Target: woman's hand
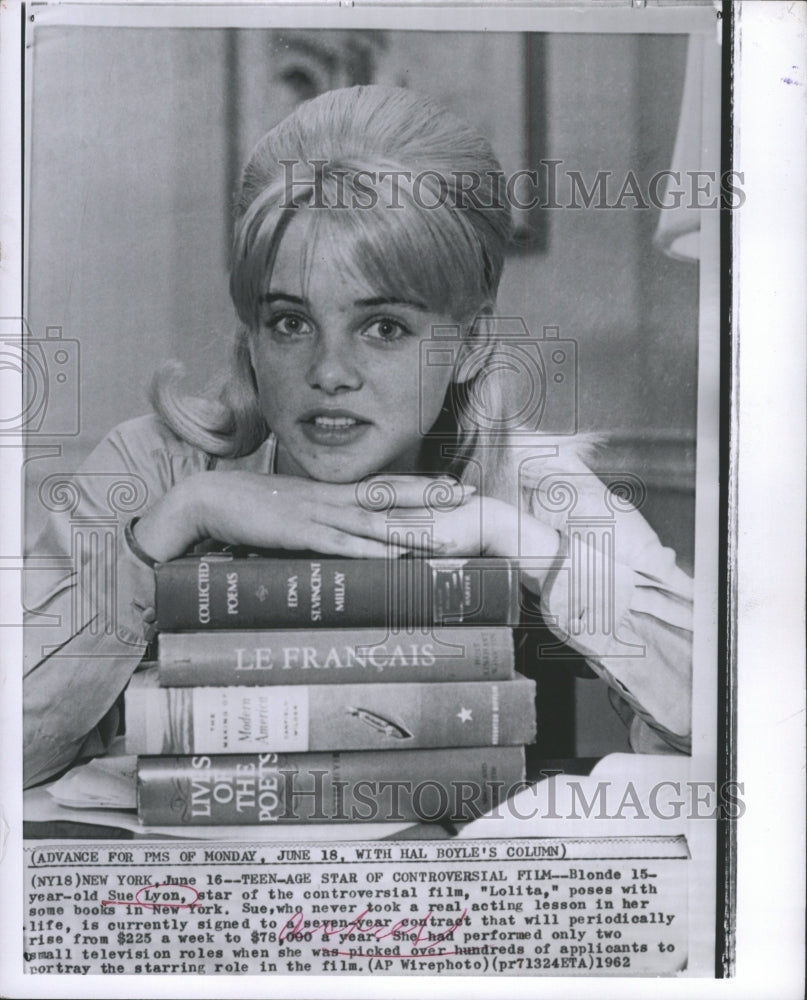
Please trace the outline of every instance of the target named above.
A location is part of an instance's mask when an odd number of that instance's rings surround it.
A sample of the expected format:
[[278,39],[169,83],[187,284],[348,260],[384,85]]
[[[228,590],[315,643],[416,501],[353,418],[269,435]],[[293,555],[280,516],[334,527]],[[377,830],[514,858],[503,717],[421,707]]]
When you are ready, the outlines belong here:
[[205,537],[223,542],[266,548],[313,549],[327,555],[358,557],[386,557],[400,555],[409,550],[390,539],[400,522],[394,511],[422,508],[432,493],[458,506],[472,491],[448,480],[417,476],[377,476],[355,484],[331,484],[303,478],[236,471],[200,473],[177,484],[140,519],[134,529],[138,544],[154,559],[161,562],[180,556]]
[[539,588],[559,547],[559,533],[528,515],[519,516],[517,508],[494,498],[473,496],[473,490],[451,480],[417,476],[376,476],[355,484],[335,484],[294,477],[235,471],[201,473],[177,484],[140,519],[134,529],[138,543],[155,561],[165,561],[180,556],[201,540],[210,537],[222,542],[263,548],[312,549],[327,555],[380,558],[410,553],[440,557],[518,557],[528,581]]
[[557,531],[528,514],[522,514],[513,506],[497,499],[483,496],[464,499],[460,502],[434,505],[428,510],[424,508],[416,530],[406,531],[406,521],[401,522],[401,542],[440,557],[466,557],[479,556],[515,558],[519,560],[528,584],[541,587],[559,548],[560,537]]

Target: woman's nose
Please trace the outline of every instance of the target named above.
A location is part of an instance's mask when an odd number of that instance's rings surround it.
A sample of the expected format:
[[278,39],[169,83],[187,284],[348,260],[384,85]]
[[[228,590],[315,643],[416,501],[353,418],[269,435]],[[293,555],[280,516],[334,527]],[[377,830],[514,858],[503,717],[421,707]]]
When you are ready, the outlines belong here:
[[325,337],[319,337],[313,346],[312,358],[306,376],[309,386],[331,394],[360,388],[363,380],[353,355],[353,349],[350,344]]

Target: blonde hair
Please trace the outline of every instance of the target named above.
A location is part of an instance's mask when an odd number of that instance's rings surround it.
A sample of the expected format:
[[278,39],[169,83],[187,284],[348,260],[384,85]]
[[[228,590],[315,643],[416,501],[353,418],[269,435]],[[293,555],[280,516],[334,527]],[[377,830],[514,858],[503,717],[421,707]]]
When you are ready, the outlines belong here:
[[[156,378],[151,399],[159,415],[180,437],[214,455],[232,457],[252,453],[271,432],[263,420],[248,346],[280,241],[291,218],[300,211],[310,213],[309,257],[302,264],[304,272],[311,266],[311,254],[325,250],[382,296],[424,301],[431,310],[456,318],[466,338],[475,336],[474,317],[493,308],[512,227],[505,176],[486,138],[429,97],[403,88],[361,86],[327,92],[303,104],[262,138],[245,166],[234,204],[235,224],[230,267],[230,293],[240,321],[229,375],[214,400],[183,396],[176,390],[181,367],[170,365]],[[462,379],[455,378],[425,448],[428,464],[472,482],[484,477],[486,493],[512,494],[512,457],[507,450],[508,428],[494,417],[505,411],[505,383],[479,365]],[[474,381],[484,380],[485,413],[493,416],[482,433]],[[489,361],[496,345],[486,345],[484,356]]]

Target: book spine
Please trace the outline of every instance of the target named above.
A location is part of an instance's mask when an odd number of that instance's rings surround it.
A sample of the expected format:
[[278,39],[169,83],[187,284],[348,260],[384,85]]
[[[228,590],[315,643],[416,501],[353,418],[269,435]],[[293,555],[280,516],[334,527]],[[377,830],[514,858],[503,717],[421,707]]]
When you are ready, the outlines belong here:
[[158,668],[161,687],[294,685],[305,684],[416,682],[475,680],[501,680],[514,676],[514,651],[512,630],[506,627],[429,628],[419,632],[392,634],[385,629],[321,630],[162,633],[158,638]]
[[153,826],[277,825],[287,823],[375,822],[433,821],[446,818],[456,821],[475,819],[522,786],[525,776],[523,747],[507,747],[464,750],[415,750],[392,753],[365,752],[288,754],[266,753],[251,754],[139,757],[137,767],[138,816],[143,824]]
[[517,625],[519,617],[519,577],[515,561],[502,559],[429,560],[423,559],[332,559],[232,558],[223,554],[174,560],[156,567],[157,626],[162,631],[273,628],[356,628],[384,626],[395,631],[431,625]]
[[534,682],[522,677],[500,682],[473,682],[252,687],[160,688],[152,678],[147,686],[139,685],[134,677],[126,692],[126,744],[128,754],[188,754],[383,749],[396,750],[441,747],[517,745],[533,742],[535,734]]

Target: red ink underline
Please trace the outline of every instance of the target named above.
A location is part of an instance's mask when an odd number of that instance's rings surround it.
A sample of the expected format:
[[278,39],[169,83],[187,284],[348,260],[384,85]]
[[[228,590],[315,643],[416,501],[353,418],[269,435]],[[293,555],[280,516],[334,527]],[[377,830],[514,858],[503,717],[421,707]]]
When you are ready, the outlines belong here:
[[388,959],[430,959],[458,955],[457,951],[451,952],[446,951],[418,954],[372,954],[352,952],[345,952],[337,951],[336,955],[349,958],[365,958]]
[[[100,901],[100,905],[104,906],[119,905],[135,905],[144,908],[153,909],[162,907],[172,909],[192,908],[199,904],[200,893],[193,887],[185,884],[169,883],[156,883],[140,887],[132,898],[126,899],[109,899]],[[174,890],[185,890],[194,893],[195,898],[188,902],[157,902],[145,901],[140,898],[142,893],[157,889],[164,886],[169,886]]]

